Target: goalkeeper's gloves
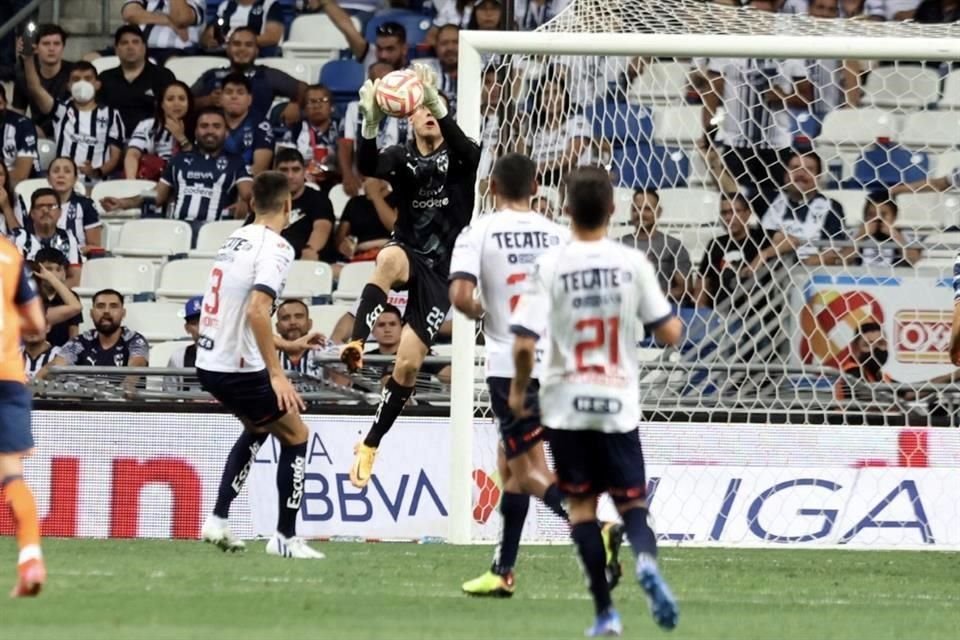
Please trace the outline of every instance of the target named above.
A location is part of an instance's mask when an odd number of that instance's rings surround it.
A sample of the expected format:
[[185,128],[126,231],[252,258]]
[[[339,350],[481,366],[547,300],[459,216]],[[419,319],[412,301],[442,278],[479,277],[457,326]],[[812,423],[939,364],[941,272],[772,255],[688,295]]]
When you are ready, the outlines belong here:
[[413,63],[413,70],[423,86],[423,104],[432,114],[438,120],[444,118],[448,112],[447,106],[436,87],[437,83],[436,75],[433,69],[428,65],[421,63]]
[[378,105],[376,99],[376,93],[379,82],[379,80],[367,80],[359,90],[359,110],[363,119],[361,134],[364,139],[375,139],[379,132],[379,126],[385,115]]

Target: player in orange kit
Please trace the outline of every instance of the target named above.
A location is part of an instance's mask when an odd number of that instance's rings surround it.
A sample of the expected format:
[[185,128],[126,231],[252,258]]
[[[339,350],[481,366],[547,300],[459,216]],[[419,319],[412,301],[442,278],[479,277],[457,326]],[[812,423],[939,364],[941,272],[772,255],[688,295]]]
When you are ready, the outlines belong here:
[[31,333],[43,333],[46,329],[45,317],[32,276],[19,250],[5,238],[0,237],[0,485],[5,503],[11,510],[16,527],[16,535],[19,549],[18,580],[11,593],[11,597],[36,596],[47,578],[40,547],[40,529],[34,497],[22,476],[23,471],[22,458],[29,455],[34,445],[30,425],[31,393],[27,387],[22,358],[20,354],[21,326]]

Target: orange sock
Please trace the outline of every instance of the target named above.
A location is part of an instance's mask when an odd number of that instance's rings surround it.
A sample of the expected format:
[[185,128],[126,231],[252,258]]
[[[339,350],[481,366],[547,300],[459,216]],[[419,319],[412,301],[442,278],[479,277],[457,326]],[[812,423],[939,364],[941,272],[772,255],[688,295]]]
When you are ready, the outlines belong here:
[[40,540],[40,530],[35,501],[31,491],[22,478],[17,475],[4,480],[3,491],[5,501],[9,506],[13,514],[16,525],[16,534],[18,546],[21,550],[31,546],[39,546]]

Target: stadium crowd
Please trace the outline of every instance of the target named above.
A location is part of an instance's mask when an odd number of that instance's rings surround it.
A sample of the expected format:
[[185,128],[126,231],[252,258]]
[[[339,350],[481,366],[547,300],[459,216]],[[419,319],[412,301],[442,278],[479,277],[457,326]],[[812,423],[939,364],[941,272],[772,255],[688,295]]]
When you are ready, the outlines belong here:
[[[456,109],[459,30],[536,29],[566,8],[569,0],[514,0],[511,13],[500,0],[368,1],[302,0],[294,5],[278,0],[129,0],[111,45],[73,62],[63,58],[68,34],[57,24],[44,24],[9,45],[17,59],[4,67],[12,94],[0,84],[0,231],[10,236],[34,266],[52,327],[47,336],[27,336],[23,350],[31,374],[51,363],[128,365],[147,362],[148,339],[124,323],[125,305],[153,297],[183,305],[189,336],[196,282],[166,297],[153,289],[118,292],[88,272],[91,262],[117,255],[149,257],[159,264],[161,290],[167,269],[188,251],[145,252],[157,238],[133,236],[141,218],[188,222],[193,252],[216,222],[220,239],[249,217],[250,178],[271,167],[287,173],[295,212],[284,235],[294,247],[297,261],[328,264],[331,285],[303,295],[302,318],[278,321],[278,333],[292,332],[325,304],[340,302],[317,328],[336,341],[350,321],[358,278],[348,266],[372,262],[389,237],[397,212],[387,183],[359,174],[354,150],[361,124],[355,93],[361,83],[424,59],[433,65],[451,109]],[[523,150],[537,162],[542,190],[534,205],[548,217],[563,220],[559,191],[570,168],[599,162],[608,165],[621,202],[611,234],[647,252],[671,301],[679,307],[729,307],[737,285],[794,258],[804,264],[914,266],[925,260],[924,235],[956,223],[922,224],[925,213],[905,195],[960,188],[960,172],[930,149],[902,146],[894,135],[878,136],[851,157],[825,156],[822,142],[832,117],[872,105],[869,76],[882,73],[847,61],[731,59],[672,60],[595,58],[554,59],[487,57],[483,79],[481,176],[504,150]],[[748,10],[887,21],[949,22],[960,18],[954,3],[938,0],[753,0]],[[298,58],[293,38],[299,20],[346,44],[327,58]],[[409,135],[407,121],[388,117],[380,124],[379,146],[405,142]],[[694,129],[668,132],[663,122],[694,109]],[[939,82],[950,70],[896,65],[900,73],[936,73]],[[288,368],[303,371],[305,366],[294,357]],[[662,80],[680,65],[673,85]],[[707,170],[698,176],[692,168],[699,161]],[[171,363],[189,363],[179,351]],[[81,333],[84,313],[93,324]],[[293,57],[277,57],[290,44]]]

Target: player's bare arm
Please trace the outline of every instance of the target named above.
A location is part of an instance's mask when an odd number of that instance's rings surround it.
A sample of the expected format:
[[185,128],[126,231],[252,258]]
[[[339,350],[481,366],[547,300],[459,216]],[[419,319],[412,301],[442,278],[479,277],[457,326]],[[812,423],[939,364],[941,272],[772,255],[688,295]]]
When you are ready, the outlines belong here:
[[246,316],[269,374],[271,384],[277,396],[280,409],[296,413],[306,409],[306,405],[291,383],[282,369],[275,347],[271,321],[273,313],[273,300],[269,295],[255,289],[251,294],[246,312]]
[[955,366],[960,366],[960,300],[956,300],[954,306],[951,331],[950,354],[951,361]]
[[471,281],[464,278],[457,278],[451,281],[449,288],[449,294],[451,302],[456,309],[468,317],[475,320],[482,318],[484,311],[480,300],[477,294],[476,285]]

